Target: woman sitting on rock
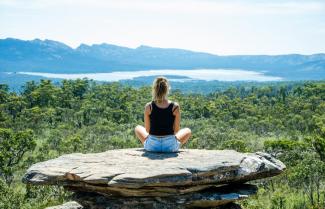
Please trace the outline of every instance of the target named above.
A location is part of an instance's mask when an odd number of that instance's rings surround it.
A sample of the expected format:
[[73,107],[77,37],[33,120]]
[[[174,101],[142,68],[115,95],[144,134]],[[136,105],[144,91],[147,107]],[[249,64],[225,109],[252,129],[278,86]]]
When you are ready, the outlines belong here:
[[169,90],[169,83],[165,77],[158,77],[153,81],[152,92],[153,100],[145,105],[144,115],[144,119],[145,127],[138,125],[135,129],[135,134],[140,140],[144,146],[144,149],[148,151],[161,152],[177,152],[181,145],[185,144],[191,136],[191,130],[187,128],[180,129],[180,120],[181,116],[180,112],[180,108],[178,104],[167,99],[167,97]]

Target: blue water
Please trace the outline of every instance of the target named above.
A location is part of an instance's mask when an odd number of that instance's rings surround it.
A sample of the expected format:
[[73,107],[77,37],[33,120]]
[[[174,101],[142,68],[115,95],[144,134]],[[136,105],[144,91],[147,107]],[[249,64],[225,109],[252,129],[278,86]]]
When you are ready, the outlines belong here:
[[60,74],[50,73],[28,72],[17,72],[21,74],[46,77],[47,78],[75,79],[82,78],[86,78],[95,80],[100,81],[117,81],[138,78],[136,77],[151,76],[157,76],[161,75],[170,76],[184,76],[187,78],[173,79],[173,81],[178,81],[182,82],[194,80],[201,80],[210,81],[214,80],[225,81],[278,81],[282,80],[282,77],[268,76],[263,73],[254,71],[250,71],[237,69],[232,70],[218,69],[207,69],[185,70],[167,70],[153,70],[131,71],[119,71],[107,73],[96,73],[74,74]]

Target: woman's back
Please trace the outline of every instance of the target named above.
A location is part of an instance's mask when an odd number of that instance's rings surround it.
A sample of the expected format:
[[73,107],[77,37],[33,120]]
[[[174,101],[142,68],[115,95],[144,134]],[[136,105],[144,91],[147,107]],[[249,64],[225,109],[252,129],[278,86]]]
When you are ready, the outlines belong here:
[[174,103],[172,102],[165,108],[158,107],[154,101],[152,101],[151,104],[150,123],[150,127],[149,134],[161,136],[159,135],[170,135],[174,134],[174,130],[173,126],[175,118],[173,111]]

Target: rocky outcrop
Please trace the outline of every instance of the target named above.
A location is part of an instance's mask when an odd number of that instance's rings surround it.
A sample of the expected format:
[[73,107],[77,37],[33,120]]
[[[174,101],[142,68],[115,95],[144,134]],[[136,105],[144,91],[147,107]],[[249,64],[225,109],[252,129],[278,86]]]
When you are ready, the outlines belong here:
[[162,197],[158,196],[154,197],[150,196],[136,197],[120,197],[114,196],[100,195],[95,193],[77,192],[75,193],[74,198],[79,203],[87,208],[94,209],[103,209],[107,208],[114,209],[118,209],[122,208],[129,209],[155,208],[164,209],[176,209],[204,207],[206,208],[220,206],[231,203],[237,200],[240,200],[246,198],[250,195],[255,194],[257,190],[256,186],[247,184],[243,184],[239,185],[223,186],[218,187],[212,186],[210,188],[195,192],[177,195],[165,196]]
[[223,205],[255,194],[257,190],[255,186],[243,183],[252,180],[269,177],[280,174],[285,168],[284,164],[265,153],[241,153],[231,150],[207,150],[183,149],[176,153],[162,153],[146,152],[141,148],[112,150],[103,153],[87,154],[73,154],[65,155],[55,159],[35,164],[29,168],[22,180],[26,183],[36,185],[62,185],[67,189],[75,192],[74,199],[83,206],[90,208],[121,208],[122,202],[125,208],[174,208],[197,207],[210,207]]

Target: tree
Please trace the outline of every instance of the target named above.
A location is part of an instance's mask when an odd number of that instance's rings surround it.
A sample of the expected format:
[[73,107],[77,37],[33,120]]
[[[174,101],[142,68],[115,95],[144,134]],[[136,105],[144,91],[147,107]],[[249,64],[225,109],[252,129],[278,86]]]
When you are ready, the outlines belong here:
[[[297,165],[290,170],[289,175],[289,181],[293,186],[297,187],[302,187],[308,196],[310,202],[313,207],[316,203],[319,204],[320,202],[320,195],[321,183],[325,178],[325,163],[317,158],[317,156],[308,153],[304,157],[304,159],[300,161]],[[316,200],[315,202],[314,193],[316,193]]]
[[83,150],[84,146],[82,143],[82,139],[81,136],[77,135],[74,135],[67,137],[62,140],[59,148],[60,150],[61,151],[65,153],[70,153],[79,151],[79,152]]
[[311,151],[311,147],[307,143],[303,142],[286,139],[281,139],[279,140],[266,140],[264,143],[264,147],[265,151],[279,158],[288,166],[293,166],[303,159],[303,154],[308,151],[310,152]]
[[4,84],[0,84],[0,104],[1,104],[7,101],[7,100],[9,89],[8,85]]
[[250,151],[246,143],[244,142],[246,141],[240,140],[229,140],[227,141],[223,144],[223,148],[229,149],[233,149],[239,152],[248,152]]
[[1,128],[0,131],[0,177],[4,179],[7,184],[10,185],[13,179],[13,177],[17,164],[19,164],[22,159],[24,155],[27,151],[31,151],[35,148],[36,144],[33,136],[33,132],[30,130],[21,131],[15,132],[11,129],[7,129]]

